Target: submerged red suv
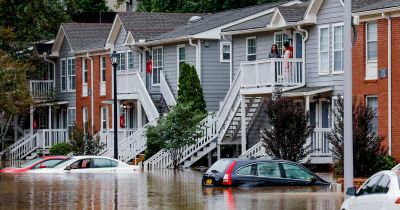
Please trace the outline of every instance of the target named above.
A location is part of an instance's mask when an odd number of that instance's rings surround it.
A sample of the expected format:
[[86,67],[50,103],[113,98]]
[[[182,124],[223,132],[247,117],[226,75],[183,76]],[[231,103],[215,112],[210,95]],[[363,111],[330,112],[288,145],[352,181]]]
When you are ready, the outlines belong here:
[[0,170],[0,173],[23,173],[27,171],[36,169],[41,168],[50,168],[67,158],[66,156],[46,156],[44,157],[39,157],[30,161],[27,162],[19,166],[13,167],[3,168],[5,169]]
[[330,183],[324,180],[308,169],[294,162],[284,160],[263,158],[252,159],[221,159],[211,166],[203,176],[202,181],[202,185],[206,187],[231,187],[248,186],[252,187],[263,186],[298,186],[321,185],[330,185]]

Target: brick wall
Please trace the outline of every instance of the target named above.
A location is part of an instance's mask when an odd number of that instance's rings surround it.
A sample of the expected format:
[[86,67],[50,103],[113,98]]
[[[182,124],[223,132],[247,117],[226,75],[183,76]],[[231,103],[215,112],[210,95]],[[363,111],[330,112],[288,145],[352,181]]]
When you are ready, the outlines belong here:
[[[112,70],[111,61],[107,55],[103,55],[106,57],[106,96],[100,96],[100,59],[101,56],[97,56],[92,56],[93,60],[93,77],[91,79],[92,69],[92,64],[90,59],[76,57],[76,82],[77,86],[76,91],[76,120],[77,126],[82,126],[83,120],[83,107],[88,107],[89,127],[90,127],[92,120],[94,123],[94,129],[97,133],[101,128],[101,107],[108,107],[108,125],[110,129],[112,126],[112,106],[101,102],[112,99]],[[91,86],[91,80],[93,79],[93,90],[92,90],[94,105],[94,119],[92,119],[91,100],[91,96],[82,96],[82,59],[86,59],[88,66],[88,89],[90,94]]]
[[399,162],[400,160],[400,17],[392,18],[392,153]]

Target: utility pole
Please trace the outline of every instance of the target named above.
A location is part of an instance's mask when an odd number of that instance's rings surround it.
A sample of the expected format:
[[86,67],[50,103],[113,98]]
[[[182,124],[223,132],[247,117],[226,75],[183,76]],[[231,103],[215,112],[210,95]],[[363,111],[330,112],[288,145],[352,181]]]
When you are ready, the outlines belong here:
[[118,131],[117,108],[118,110],[117,103],[117,73],[118,59],[118,55],[115,50],[112,54],[111,54],[113,70],[113,89],[114,89],[113,93],[114,97],[113,98],[113,115],[114,127],[113,125],[114,131],[114,159],[117,159],[118,161]]

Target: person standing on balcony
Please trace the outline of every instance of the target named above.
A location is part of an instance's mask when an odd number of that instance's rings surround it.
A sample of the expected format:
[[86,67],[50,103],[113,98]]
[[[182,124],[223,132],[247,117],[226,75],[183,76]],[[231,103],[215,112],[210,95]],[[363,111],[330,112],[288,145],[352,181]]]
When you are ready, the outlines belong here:
[[278,49],[276,44],[273,44],[271,47],[270,53],[269,54],[269,58],[281,58],[281,56],[279,54]]
[[[290,82],[291,80],[291,63],[287,61],[284,61],[283,64],[283,73],[284,79],[283,79],[286,84]],[[286,59],[293,58],[292,53],[290,49],[290,45],[289,42],[285,42],[283,46],[283,58]]]

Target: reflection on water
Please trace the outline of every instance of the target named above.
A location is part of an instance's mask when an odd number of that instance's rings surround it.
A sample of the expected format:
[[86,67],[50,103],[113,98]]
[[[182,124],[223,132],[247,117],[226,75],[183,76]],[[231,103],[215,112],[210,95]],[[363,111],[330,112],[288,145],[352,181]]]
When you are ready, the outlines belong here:
[[0,209],[115,209],[172,210],[188,209],[192,210],[203,209],[229,210],[252,209],[312,210],[339,209],[344,196],[340,193],[332,192],[325,187],[296,187],[286,188],[278,187],[256,188],[230,188],[222,189],[202,188],[200,183],[202,173],[188,170],[184,171],[161,170],[152,172],[138,172],[131,174],[64,174],[60,175],[32,174],[0,174]]

